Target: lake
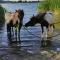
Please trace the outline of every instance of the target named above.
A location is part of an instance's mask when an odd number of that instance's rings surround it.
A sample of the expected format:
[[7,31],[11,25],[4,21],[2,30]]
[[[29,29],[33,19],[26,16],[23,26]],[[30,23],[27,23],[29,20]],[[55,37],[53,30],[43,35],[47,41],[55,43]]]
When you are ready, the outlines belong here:
[[[37,25],[33,27],[29,27],[26,29],[22,26],[20,34],[21,42],[21,49],[24,50],[25,50],[31,53],[35,53],[40,51],[41,43],[41,28],[39,24],[37,24]],[[3,3],[5,4],[0,4],[6,9],[7,9],[8,12],[11,12],[9,11],[13,12],[17,9],[23,9],[24,11],[24,15],[25,13],[23,21],[23,25],[28,22],[33,15],[33,14],[36,15],[37,13],[37,4],[39,3]],[[0,47],[9,47],[9,45],[7,37],[7,33],[6,30],[7,32],[6,27],[6,23],[2,30],[0,30],[1,34],[0,32]]]

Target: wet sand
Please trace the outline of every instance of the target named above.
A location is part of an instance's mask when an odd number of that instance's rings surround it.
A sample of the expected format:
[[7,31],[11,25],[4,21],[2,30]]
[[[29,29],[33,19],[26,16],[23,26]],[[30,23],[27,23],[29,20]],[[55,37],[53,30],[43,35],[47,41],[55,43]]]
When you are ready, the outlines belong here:
[[[22,34],[21,36],[23,35],[23,37],[21,38],[21,43],[20,46],[16,44],[13,43],[13,44],[9,45],[8,41],[5,41],[7,39],[5,38],[5,40],[4,40],[4,38],[1,40],[1,42],[0,42],[0,60],[59,60],[60,59],[60,30],[55,30],[52,38],[50,39],[52,43],[51,47],[46,48],[46,47],[41,47],[41,44],[40,44],[41,42],[40,39],[37,37],[34,38],[34,36],[30,35],[27,33],[26,36],[23,34],[22,33],[25,32],[26,33],[25,30],[21,33]],[[39,35],[40,33],[37,30],[35,32],[38,32],[36,35],[38,36],[41,36]],[[32,36],[32,38],[26,37],[26,36],[30,36],[31,37]],[[33,32],[33,31],[30,31],[30,32]],[[26,38],[23,38],[25,36]],[[24,40],[24,39],[27,39],[27,40]],[[37,40],[37,38],[39,39]],[[29,41],[28,39],[30,39]],[[33,28],[34,29],[34,28]],[[39,30],[39,29],[38,30]],[[35,34],[35,33],[34,34]],[[38,33],[39,33],[39,34]],[[34,40],[35,39],[35,40]]]
[[3,60],[59,60],[60,58],[60,52],[58,52],[51,50],[40,50],[40,52],[35,54],[28,53],[25,51],[19,50],[15,50],[12,48],[3,48],[1,49],[0,47],[0,59]]

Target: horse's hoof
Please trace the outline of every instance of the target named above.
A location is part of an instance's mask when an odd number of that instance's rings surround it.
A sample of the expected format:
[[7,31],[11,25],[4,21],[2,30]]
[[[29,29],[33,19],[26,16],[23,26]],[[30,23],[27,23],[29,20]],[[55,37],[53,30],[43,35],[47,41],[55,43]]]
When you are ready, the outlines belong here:
[[50,47],[51,45],[51,41],[49,40],[42,40],[41,43],[41,47]]
[[53,38],[51,37],[47,37],[47,39]]

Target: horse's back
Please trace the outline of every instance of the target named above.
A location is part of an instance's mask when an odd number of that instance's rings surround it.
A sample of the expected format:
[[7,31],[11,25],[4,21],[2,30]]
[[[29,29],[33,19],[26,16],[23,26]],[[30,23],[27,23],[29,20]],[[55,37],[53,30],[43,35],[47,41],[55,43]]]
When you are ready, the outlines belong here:
[[5,13],[5,22],[8,23],[10,22],[11,18],[11,14],[9,13]]
[[38,13],[36,16],[37,18],[42,19],[43,19],[46,13]]
[[47,13],[46,14],[44,17],[45,20],[50,24],[52,24],[54,19],[53,18],[53,14]]
[[39,13],[35,16],[39,19],[37,20],[41,20],[40,21],[44,20],[48,22],[50,24],[54,23],[54,21],[53,14],[47,13]]

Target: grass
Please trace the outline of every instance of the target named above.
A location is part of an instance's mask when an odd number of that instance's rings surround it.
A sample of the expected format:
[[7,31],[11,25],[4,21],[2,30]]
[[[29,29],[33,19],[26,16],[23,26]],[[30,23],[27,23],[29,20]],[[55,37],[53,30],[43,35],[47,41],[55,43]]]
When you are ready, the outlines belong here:
[[[43,2],[38,3],[37,9],[38,7],[38,12],[43,12],[47,10],[48,10],[52,11],[55,15],[54,16],[54,22],[60,22],[60,4],[60,0],[46,0]],[[60,23],[59,24],[55,24],[56,29],[60,29]]]
[[55,13],[54,16],[54,22],[55,22],[58,24],[55,24],[56,29],[60,29],[60,23],[57,23],[58,22],[60,22],[60,10],[55,10],[54,13]]

